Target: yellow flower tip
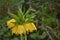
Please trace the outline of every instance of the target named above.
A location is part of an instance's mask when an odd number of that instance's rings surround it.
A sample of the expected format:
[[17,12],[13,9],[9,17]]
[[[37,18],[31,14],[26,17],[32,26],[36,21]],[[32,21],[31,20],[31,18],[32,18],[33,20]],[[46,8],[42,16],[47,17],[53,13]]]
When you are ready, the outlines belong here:
[[30,27],[29,31],[32,32],[35,30],[36,30],[35,24],[34,26],[32,23],[29,23]]
[[37,29],[34,23],[31,23],[31,27],[32,26],[34,30],[38,30]]
[[8,28],[11,28],[15,26],[16,25],[12,22],[16,22],[16,20],[12,19],[8,21],[7,20],[7,24]]
[[8,21],[12,22],[16,22],[16,20],[14,19],[12,19]]

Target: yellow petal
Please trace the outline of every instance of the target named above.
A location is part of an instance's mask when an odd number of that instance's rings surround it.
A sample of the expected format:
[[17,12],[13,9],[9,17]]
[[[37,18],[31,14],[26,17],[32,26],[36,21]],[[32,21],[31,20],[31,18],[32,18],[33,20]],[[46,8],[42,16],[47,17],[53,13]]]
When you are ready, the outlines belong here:
[[30,23],[30,27],[29,32],[33,32],[34,28],[33,30],[33,25],[32,27]]
[[13,27],[11,30],[12,30],[12,34],[17,34],[17,27]]
[[29,32],[30,26],[28,22],[27,24],[25,24],[23,25],[27,33]]
[[37,30],[36,25],[35,27],[34,23],[31,23],[32,28],[35,30]]
[[25,31],[23,25],[18,25],[18,32],[19,34],[23,34]]
[[16,25],[12,22],[16,22],[16,20],[12,19],[8,21],[7,20],[7,24],[8,28],[11,28],[15,26]]
[[28,24],[24,24],[24,27],[27,32],[27,33],[32,32],[35,30],[37,30],[36,25],[35,27],[34,23],[26,23]]
[[11,19],[11,20],[8,21],[10,22],[16,22],[16,20],[15,19]]
[[7,22],[8,29],[9,28],[11,28],[15,26],[13,23],[11,23]]

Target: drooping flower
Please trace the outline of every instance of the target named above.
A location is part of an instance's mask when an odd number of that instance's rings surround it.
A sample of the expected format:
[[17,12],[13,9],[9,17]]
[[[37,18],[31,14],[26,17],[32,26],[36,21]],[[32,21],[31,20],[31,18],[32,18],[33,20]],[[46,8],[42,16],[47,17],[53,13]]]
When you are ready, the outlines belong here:
[[13,24],[17,21],[13,19],[12,19],[8,21],[7,20],[7,24],[8,28],[11,28],[15,26],[15,24]]
[[30,25],[31,24],[27,23],[23,25],[27,33],[29,33]]
[[37,30],[36,25],[35,27],[34,23],[27,23],[20,25],[22,24],[19,25],[18,23],[17,25],[15,24],[16,20],[14,19],[10,19],[12,20],[7,21],[7,25],[9,29],[10,28],[12,32],[12,34],[17,34],[15,35],[23,34],[27,33],[32,32],[35,30]]
[[15,26],[15,28],[14,26],[11,30],[13,35],[14,34],[18,34],[17,29],[19,28]]
[[23,25],[25,26],[24,27],[27,33],[32,32],[35,30],[37,30],[36,25],[35,27],[34,23],[28,23]]
[[12,34],[17,34],[15,35],[22,34],[26,33],[26,32],[23,26],[24,25],[17,25],[17,26],[11,29],[12,30]]
[[30,23],[30,32],[34,32],[32,31],[37,30],[36,25],[35,27],[34,23]]
[[19,34],[23,34],[26,33],[26,32],[23,25],[18,25],[18,32]]

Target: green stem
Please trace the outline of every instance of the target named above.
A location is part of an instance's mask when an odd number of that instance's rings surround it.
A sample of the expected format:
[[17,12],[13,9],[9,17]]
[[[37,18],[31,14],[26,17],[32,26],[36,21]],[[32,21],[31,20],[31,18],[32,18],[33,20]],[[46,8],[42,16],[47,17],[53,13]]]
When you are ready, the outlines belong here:
[[23,40],[23,35],[21,33],[20,38],[20,40]]
[[27,35],[25,33],[25,40],[27,40]]

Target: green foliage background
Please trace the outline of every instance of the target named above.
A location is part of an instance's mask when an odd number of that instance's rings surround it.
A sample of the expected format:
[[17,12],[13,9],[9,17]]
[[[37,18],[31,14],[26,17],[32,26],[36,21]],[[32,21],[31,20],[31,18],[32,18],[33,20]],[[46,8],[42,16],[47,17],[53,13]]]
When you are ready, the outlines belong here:
[[21,9],[22,7],[22,11],[24,11],[28,9],[30,4],[31,6],[32,7],[30,11],[36,14],[35,21],[35,23],[38,29],[37,32],[30,33],[28,36],[28,40],[60,40],[60,15],[59,17],[60,11],[60,7],[59,9],[60,5],[60,0],[0,0],[0,40],[10,40],[8,39],[13,40],[19,40],[19,37],[15,35],[12,36],[10,30],[7,28],[6,23],[7,20],[11,18],[10,17],[8,13],[7,14],[9,8],[13,13],[17,14],[18,8],[16,7],[21,6],[22,6]]

